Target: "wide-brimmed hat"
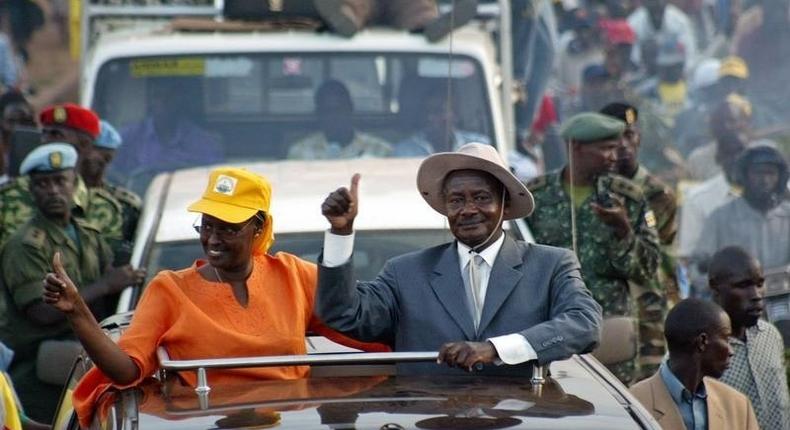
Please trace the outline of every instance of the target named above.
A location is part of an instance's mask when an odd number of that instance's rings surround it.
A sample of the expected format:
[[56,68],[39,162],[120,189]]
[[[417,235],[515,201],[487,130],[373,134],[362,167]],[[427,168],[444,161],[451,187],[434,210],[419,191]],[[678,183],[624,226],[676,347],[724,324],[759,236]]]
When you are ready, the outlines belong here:
[[269,212],[272,192],[270,183],[264,177],[243,169],[228,167],[220,167],[211,171],[208,184],[201,198],[188,207],[188,211],[203,213],[214,217],[226,222],[237,224],[248,220],[262,210],[265,214],[264,230],[256,241],[254,252],[259,253],[265,253],[274,241],[273,228],[273,220]]
[[470,143],[461,147],[455,152],[438,153],[430,156],[421,163],[417,176],[417,186],[420,193],[427,203],[435,210],[443,215],[447,215],[446,205],[443,195],[444,180],[449,173],[459,170],[476,170],[489,173],[499,180],[507,189],[509,197],[509,214],[503,219],[512,219],[525,217],[531,214],[534,208],[534,200],[532,195],[526,187],[505,165],[495,148],[490,145],[478,143]]

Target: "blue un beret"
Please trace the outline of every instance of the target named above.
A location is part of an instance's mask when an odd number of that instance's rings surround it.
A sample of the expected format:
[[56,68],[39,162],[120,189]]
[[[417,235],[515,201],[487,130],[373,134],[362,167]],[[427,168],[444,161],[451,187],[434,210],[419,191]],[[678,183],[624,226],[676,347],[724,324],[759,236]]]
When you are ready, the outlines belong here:
[[77,161],[78,155],[75,149],[72,145],[65,143],[51,143],[37,147],[27,155],[20,165],[20,175],[26,175],[32,172],[53,172],[62,170],[75,168]]
[[100,135],[95,139],[94,144],[97,147],[114,150],[118,149],[122,143],[121,135],[118,132],[110,123],[104,120],[100,120]]

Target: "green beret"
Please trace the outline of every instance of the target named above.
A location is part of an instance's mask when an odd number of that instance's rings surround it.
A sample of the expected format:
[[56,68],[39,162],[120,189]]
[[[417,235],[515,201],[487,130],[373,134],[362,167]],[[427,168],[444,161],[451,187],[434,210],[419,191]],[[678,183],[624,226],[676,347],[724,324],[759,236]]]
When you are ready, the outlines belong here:
[[626,127],[626,123],[610,116],[594,112],[585,112],[573,116],[563,123],[560,130],[561,136],[566,141],[570,140],[586,142],[598,141],[613,138],[622,134]]

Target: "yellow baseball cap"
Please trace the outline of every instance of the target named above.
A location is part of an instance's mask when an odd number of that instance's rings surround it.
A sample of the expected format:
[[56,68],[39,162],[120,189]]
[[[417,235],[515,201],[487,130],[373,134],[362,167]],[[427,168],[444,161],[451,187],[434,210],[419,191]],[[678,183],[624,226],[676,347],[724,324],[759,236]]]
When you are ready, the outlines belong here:
[[719,77],[730,76],[742,79],[747,79],[749,76],[749,70],[747,65],[743,59],[737,56],[728,56],[722,60],[719,69]]
[[273,221],[269,212],[272,192],[270,183],[264,177],[240,168],[220,167],[213,170],[210,174],[208,185],[200,199],[189,206],[188,211],[206,214],[226,222],[237,224],[248,220],[262,210],[266,215],[265,220],[264,230],[255,246],[256,251],[265,253],[274,241],[273,232]]
[[744,97],[734,93],[727,95],[725,100],[733,107],[746,116],[751,117],[753,112],[752,104]]

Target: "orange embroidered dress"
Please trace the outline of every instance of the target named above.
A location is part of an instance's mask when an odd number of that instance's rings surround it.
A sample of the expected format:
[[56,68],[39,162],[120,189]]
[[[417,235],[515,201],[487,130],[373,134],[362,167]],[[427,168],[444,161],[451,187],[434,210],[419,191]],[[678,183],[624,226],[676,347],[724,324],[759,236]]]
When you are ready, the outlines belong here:
[[[313,315],[313,308],[317,275],[316,266],[290,254],[279,253],[275,255],[254,255],[254,269],[248,280],[248,304],[246,308],[239,304],[228,285],[204,280],[197,269],[206,263],[200,259],[189,268],[173,272],[164,271],[156,275],[144,291],[130,326],[120,339],[119,345],[132,359],[140,370],[140,379],[122,388],[136,385],[156,371],[158,367],[156,352],[158,346],[164,346],[172,359],[199,359],[278,355],[297,355],[306,353],[305,334],[309,329],[345,345],[369,351],[387,351],[388,347],[378,344],[365,344],[345,337],[323,326]],[[83,378],[73,391],[73,403],[82,424],[87,426],[91,419],[96,402],[102,394],[115,385],[95,366]],[[294,379],[306,376],[310,369],[305,366],[294,367],[208,370],[209,379],[213,384],[254,379]],[[180,372],[181,376],[191,385],[196,385],[196,372]]]

